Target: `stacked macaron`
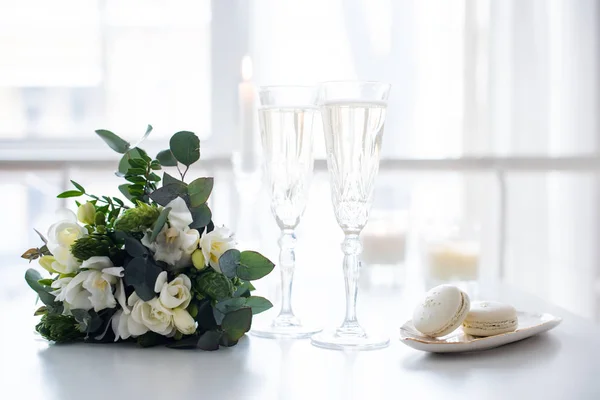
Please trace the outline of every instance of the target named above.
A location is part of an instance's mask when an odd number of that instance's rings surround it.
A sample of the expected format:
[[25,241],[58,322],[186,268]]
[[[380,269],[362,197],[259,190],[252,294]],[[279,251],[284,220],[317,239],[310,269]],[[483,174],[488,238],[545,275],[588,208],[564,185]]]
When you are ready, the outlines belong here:
[[428,336],[437,337],[444,336],[452,332],[462,325],[465,333],[476,336],[490,336],[513,331],[518,327],[518,320],[515,308],[509,305],[497,302],[489,301],[471,303],[468,295],[457,287],[449,285],[440,285],[427,292],[424,299],[415,309],[413,315],[413,324],[418,331]]

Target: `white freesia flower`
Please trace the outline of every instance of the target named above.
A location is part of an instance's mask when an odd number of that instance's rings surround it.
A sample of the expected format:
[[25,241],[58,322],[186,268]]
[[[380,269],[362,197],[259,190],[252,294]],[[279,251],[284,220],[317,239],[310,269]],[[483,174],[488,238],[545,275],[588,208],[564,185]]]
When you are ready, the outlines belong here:
[[136,337],[141,335],[147,332],[148,328],[142,324],[139,323],[134,320],[130,313],[127,313],[123,310],[119,310],[113,315],[111,323],[112,327],[115,334],[115,342],[121,339],[126,339],[130,337]]
[[77,223],[77,218],[74,212],[67,209],[59,210],[60,220],[49,228],[48,233],[48,240],[47,247],[54,257],[56,262],[51,266],[55,271],[64,274],[75,272],[80,263],[71,253],[70,248],[75,241],[80,238],[86,236],[87,231]]
[[198,247],[199,233],[197,230],[188,228],[193,219],[185,202],[181,197],[177,198],[168,203],[166,207],[172,208],[167,218],[168,226],[164,226],[154,242],[150,242],[151,231],[148,231],[142,239],[142,244],[154,252],[154,259],[162,261],[179,268],[191,265],[191,254]]
[[[130,316],[133,320],[135,322],[156,333],[166,336],[171,336],[175,330],[173,326],[173,314],[171,310],[163,306],[156,297],[149,301],[142,301],[135,292],[128,298],[128,303],[132,308]],[[124,318],[122,314],[120,318]]]
[[196,323],[192,316],[191,316],[187,310],[181,308],[177,308],[173,310],[173,321],[176,328],[182,333],[187,335],[192,334],[196,331]]
[[228,229],[224,227],[215,227],[215,229],[209,233],[205,233],[200,239],[199,244],[203,254],[207,266],[209,265],[218,272],[221,272],[218,261],[220,256],[226,251],[235,247],[236,242],[232,232]]
[[53,293],[58,301],[62,301],[68,304],[70,309],[81,309],[88,310],[93,308],[96,312],[108,308],[114,308],[117,303],[112,290],[113,285],[117,285],[117,295],[120,297],[119,302],[123,307],[124,301],[124,289],[121,279],[124,269],[121,267],[114,267],[112,263],[108,257],[92,257],[83,263],[81,267],[90,269],[79,272],[74,278],[65,278],[59,279],[52,284],[52,287],[57,289]]
[[159,299],[163,306],[170,309],[178,308],[187,308],[191,300],[191,280],[184,274],[180,274],[170,282],[166,282],[166,271],[164,271],[159,274],[159,278],[157,279],[157,283],[164,282],[160,290]]
[[70,305],[64,301],[64,295],[62,294],[64,290],[68,285],[72,279],[72,277],[68,277],[64,278],[60,278],[52,282],[51,287],[55,290],[50,293],[55,296],[58,301],[63,301],[63,308],[64,306],[63,315],[70,315]]

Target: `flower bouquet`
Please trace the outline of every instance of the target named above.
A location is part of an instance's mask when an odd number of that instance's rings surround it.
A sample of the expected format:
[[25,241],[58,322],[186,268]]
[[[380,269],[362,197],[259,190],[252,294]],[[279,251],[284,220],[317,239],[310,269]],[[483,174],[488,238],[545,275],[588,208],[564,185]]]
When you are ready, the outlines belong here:
[[[78,341],[99,342],[135,341],[144,347],[162,344],[175,348],[199,348],[205,350],[215,350],[222,346],[233,346],[250,329],[253,315],[269,309],[272,305],[267,299],[250,295],[254,288],[251,281],[262,278],[273,270],[274,264],[256,251],[237,251],[232,233],[227,228],[214,226],[207,202],[213,187],[213,178],[199,178],[185,184],[185,176],[190,166],[200,159],[200,141],[194,133],[185,131],[175,133],[170,140],[170,149],[159,152],[154,160],[143,150],[107,130],[97,130],[97,134],[116,152],[123,154],[116,174],[128,181],[118,189],[131,204],[117,197],[97,196],[87,192],[83,186],[73,181],[74,189],[58,194],[59,198],[84,198],[77,202],[77,214],[69,210],[60,210],[59,221],[50,227],[46,237],[39,233],[43,246],[27,250],[22,256],[30,261],[38,259],[41,266],[50,273],[50,278],[44,278],[34,269],[26,270],[25,279],[43,304],[34,314],[42,317],[35,329],[45,338],[58,343]],[[157,173],[165,167],[175,167],[179,173],[178,179],[164,171],[161,178]],[[144,139],[153,128],[149,125]]]

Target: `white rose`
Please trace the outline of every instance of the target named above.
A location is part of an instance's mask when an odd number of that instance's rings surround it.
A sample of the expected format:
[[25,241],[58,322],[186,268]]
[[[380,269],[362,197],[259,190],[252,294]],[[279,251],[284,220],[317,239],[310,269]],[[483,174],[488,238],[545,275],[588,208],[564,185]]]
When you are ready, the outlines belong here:
[[132,308],[130,316],[136,322],[144,326],[148,329],[154,332],[168,337],[174,333],[173,320],[173,316],[172,311],[164,307],[156,297],[149,301],[142,301],[135,292],[128,298],[128,303]]
[[113,285],[117,286],[117,295],[119,297],[119,302],[123,307],[124,301],[124,290],[121,278],[124,270],[122,267],[114,267],[112,263],[108,257],[92,257],[83,263],[81,267],[90,269],[79,272],[74,278],[63,278],[53,282],[52,287],[57,289],[53,293],[58,301],[62,301],[68,304],[70,309],[81,309],[88,310],[93,308],[96,312],[108,308],[115,308],[117,301],[113,294]]
[[65,209],[59,211],[60,220],[49,228],[48,233],[48,240],[47,247],[54,257],[56,261],[52,267],[55,271],[64,274],[71,273],[77,270],[80,263],[71,253],[70,249],[72,244],[78,239],[85,236],[87,232],[84,228],[77,224],[77,217],[72,211]]
[[221,272],[218,261],[220,256],[225,252],[235,247],[236,242],[232,232],[228,229],[224,227],[217,227],[209,233],[205,233],[200,239],[199,244],[203,254],[207,266],[209,265],[218,272]]
[[173,320],[176,328],[182,333],[188,335],[193,334],[196,330],[196,323],[192,316],[191,316],[187,310],[181,308],[177,308],[173,310]]
[[171,207],[167,220],[169,226],[164,226],[154,242],[150,241],[151,231],[148,231],[142,239],[142,244],[154,252],[154,258],[179,268],[191,265],[191,255],[198,246],[199,234],[197,230],[189,228],[189,224],[193,221],[191,214],[185,202],[182,198],[178,197],[168,203],[166,207]]
[[164,271],[160,273],[155,286],[155,291],[160,284],[160,292],[159,299],[163,306],[170,309],[178,308],[187,308],[191,300],[191,280],[184,274],[180,274],[170,282],[166,282],[167,271]]

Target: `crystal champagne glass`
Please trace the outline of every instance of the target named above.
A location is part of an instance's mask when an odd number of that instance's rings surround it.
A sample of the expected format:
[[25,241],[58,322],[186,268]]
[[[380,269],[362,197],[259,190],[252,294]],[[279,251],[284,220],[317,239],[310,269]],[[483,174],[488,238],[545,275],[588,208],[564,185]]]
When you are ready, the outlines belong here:
[[341,247],[344,254],[343,268],[345,279],[346,303],[346,313],[344,321],[339,328],[314,335],[311,339],[313,345],[333,349],[355,349],[362,350],[386,347],[389,343],[389,337],[367,334],[359,324],[356,315],[356,303],[360,265],[359,256],[361,249],[359,235],[368,219],[372,201],[374,186],[379,167],[380,152],[390,84],[375,82],[329,82],[321,85],[320,107],[324,130],[333,207],[337,221],[344,233],[345,237]]
[[278,316],[267,326],[256,325],[251,332],[258,336],[274,338],[282,337],[293,338],[309,337],[320,329],[302,324],[292,311],[291,299],[292,287],[295,265],[295,249],[296,241],[295,230],[306,207],[313,170],[314,161],[313,154],[313,126],[315,115],[318,111],[318,87],[279,86],[275,87],[261,87],[259,91],[260,106],[259,111],[259,120],[264,158],[264,170],[271,198],[271,210],[281,231],[279,242],[280,252],[278,267],[281,273],[281,308]]

